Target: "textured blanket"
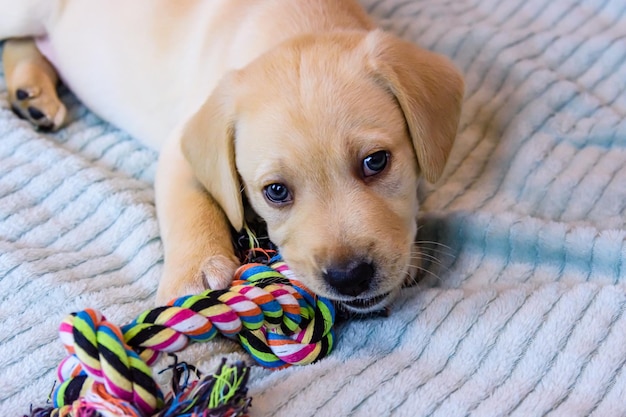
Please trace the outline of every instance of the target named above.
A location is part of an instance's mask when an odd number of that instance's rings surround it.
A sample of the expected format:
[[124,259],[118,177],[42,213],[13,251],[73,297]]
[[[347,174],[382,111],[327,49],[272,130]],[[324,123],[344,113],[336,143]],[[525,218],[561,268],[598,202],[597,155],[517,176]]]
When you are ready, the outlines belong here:
[[[272,372],[255,367],[250,382],[253,416],[500,416],[505,415],[626,416],[626,94],[626,2],[622,0],[551,1],[545,0],[362,0],[383,27],[407,39],[449,56],[466,76],[466,100],[459,136],[442,182],[435,187],[424,184],[420,237],[425,249],[425,276],[419,286],[405,290],[388,317],[355,320],[339,328],[337,348],[329,357],[313,365]],[[38,134],[10,112],[4,82],[0,80],[0,416],[18,416],[44,404],[55,378],[55,368],[64,355],[57,337],[57,326],[66,313],[87,307],[101,309],[113,323],[125,324],[152,304],[163,261],[152,192],[156,155],[129,136],[98,119],[65,92],[73,122],[58,134]],[[224,355],[232,360],[245,357],[230,343],[191,346],[182,356],[210,373]]]

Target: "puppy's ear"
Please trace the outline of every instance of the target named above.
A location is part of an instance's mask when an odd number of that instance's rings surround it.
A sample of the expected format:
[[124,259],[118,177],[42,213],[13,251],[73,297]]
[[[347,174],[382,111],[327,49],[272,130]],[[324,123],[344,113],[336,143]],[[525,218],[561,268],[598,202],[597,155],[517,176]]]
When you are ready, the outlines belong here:
[[368,53],[368,61],[375,74],[391,91],[396,98],[404,114],[420,168],[426,179],[431,182],[436,182],[442,173],[456,135],[460,116],[464,87],[462,76],[446,58],[418,47],[408,42],[376,30],[368,34],[365,43]]
[[243,221],[244,215],[240,181],[235,162],[235,129],[236,111],[235,82],[233,74],[227,74],[208,98],[183,127],[181,141],[183,153],[190,164],[196,177],[214,199],[221,207],[234,228],[239,231],[243,228]]

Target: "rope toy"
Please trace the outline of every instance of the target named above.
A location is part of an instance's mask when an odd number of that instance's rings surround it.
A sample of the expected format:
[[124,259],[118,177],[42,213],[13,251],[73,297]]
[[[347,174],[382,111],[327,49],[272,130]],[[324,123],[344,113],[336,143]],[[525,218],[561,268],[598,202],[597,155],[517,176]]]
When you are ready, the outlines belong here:
[[[258,363],[267,368],[281,368],[293,365],[309,364],[326,356],[333,348],[335,312],[333,305],[329,300],[315,295],[300,282],[292,278],[289,269],[279,256],[274,256],[267,265],[253,262],[240,267],[230,288],[226,290],[208,290],[200,294],[174,299],[166,306],[146,311],[128,325],[118,328],[97,311],[89,309],[69,315],[60,325],[60,337],[69,355],[59,366],[57,376],[60,384],[53,394],[54,406],[66,413],[46,414],[52,416],[90,416],[94,414],[67,411],[87,402],[104,404],[122,411],[105,415],[152,416],[197,416],[225,414],[174,414],[170,411],[162,411],[165,404],[179,405],[181,398],[196,398],[195,403],[207,403],[197,400],[198,394],[182,393],[166,402],[149,368],[163,352],[172,353],[182,350],[191,342],[207,342],[219,333],[240,343]],[[238,376],[235,383],[226,384],[231,390],[248,377]]]
[[327,355],[332,348],[334,337],[333,326],[335,319],[335,310],[331,301],[317,296],[297,280],[287,278],[290,270],[278,255],[271,259],[269,265],[254,263],[246,264],[237,270],[231,287],[226,290],[209,290],[197,295],[186,296],[170,301],[168,306],[144,312],[131,323],[122,328],[126,342],[138,351],[142,359],[150,366],[155,362],[161,352],[174,352],[183,349],[189,341],[204,342],[211,340],[218,333],[230,338],[238,340],[257,362],[266,368],[280,368],[292,365],[306,365]]
[[[65,390],[56,390],[54,397],[55,407],[61,402],[61,407],[38,408],[31,411],[30,417],[146,417],[150,415],[157,417],[246,417],[252,399],[247,396],[247,384],[250,369],[241,362],[228,367],[224,358],[217,373],[204,377],[193,367],[185,363],[178,363],[176,356],[172,355],[175,359],[175,364],[165,370],[171,369],[173,373],[171,385],[173,390],[164,400],[159,397],[158,410],[143,409],[136,403],[121,399],[110,393],[105,385],[95,381],[86,375],[76,376]],[[195,376],[196,380],[190,380]]]

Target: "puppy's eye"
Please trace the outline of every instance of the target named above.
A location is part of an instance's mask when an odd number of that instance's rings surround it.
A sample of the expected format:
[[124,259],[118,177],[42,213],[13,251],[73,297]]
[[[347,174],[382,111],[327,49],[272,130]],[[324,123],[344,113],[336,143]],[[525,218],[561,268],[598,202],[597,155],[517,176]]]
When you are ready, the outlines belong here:
[[365,157],[362,164],[363,171],[364,177],[369,177],[377,174],[383,171],[387,165],[389,156],[389,153],[385,151],[379,151]]
[[279,205],[290,203],[292,200],[292,196],[287,186],[281,183],[272,183],[264,188],[264,194],[267,200],[272,203]]

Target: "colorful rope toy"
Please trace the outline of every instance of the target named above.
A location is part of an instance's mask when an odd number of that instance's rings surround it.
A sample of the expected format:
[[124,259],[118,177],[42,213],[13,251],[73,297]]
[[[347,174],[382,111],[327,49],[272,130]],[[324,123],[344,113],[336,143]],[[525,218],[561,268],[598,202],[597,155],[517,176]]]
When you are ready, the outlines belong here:
[[[69,315],[60,325],[60,336],[69,355],[58,367],[58,378],[61,383],[53,395],[54,406],[67,412],[48,415],[56,416],[92,414],[70,414],[69,409],[95,392],[101,403],[103,398],[118,398],[127,407],[141,411],[135,414],[110,414],[106,415],[168,416],[223,415],[219,414],[173,414],[163,411],[164,404],[179,405],[181,398],[177,397],[166,402],[157,384],[153,379],[150,367],[162,352],[172,353],[184,349],[189,342],[207,342],[219,334],[238,340],[257,362],[265,367],[274,368],[308,364],[326,356],[333,348],[335,312],[332,302],[317,296],[296,280],[287,277],[291,274],[279,255],[269,260],[269,265],[254,263],[244,265],[237,272],[232,286],[226,290],[208,290],[198,295],[187,296],[173,300],[166,306],[144,312],[131,323],[120,329],[95,310],[86,310]],[[239,384],[229,383],[227,387],[240,386],[243,376],[235,377]],[[218,393],[224,391],[223,386],[216,395],[231,398]]]

